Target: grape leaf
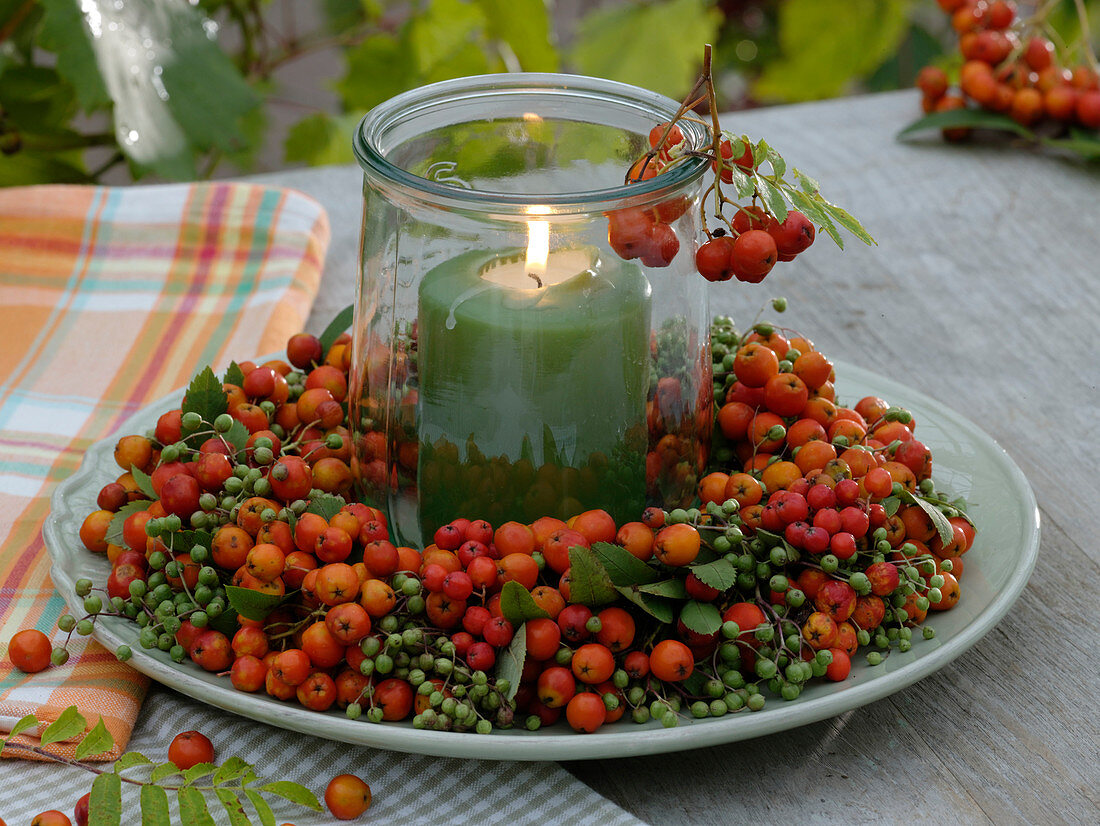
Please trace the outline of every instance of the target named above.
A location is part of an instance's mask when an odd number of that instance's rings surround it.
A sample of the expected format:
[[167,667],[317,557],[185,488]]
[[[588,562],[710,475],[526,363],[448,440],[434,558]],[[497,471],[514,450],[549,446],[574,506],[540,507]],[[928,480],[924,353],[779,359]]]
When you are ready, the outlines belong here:
[[289,781],[274,781],[258,787],[259,791],[275,795],[315,811],[322,811],[322,808],[315,795],[308,789],[300,784]]
[[142,784],[140,795],[140,803],[142,819],[142,826],[171,826],[167,793],[164,788],[153,783]]
[[720,591],[724,591],[736,584],[737,570],[734,564],[722,558],[702,565],[697,565],[690,568],[691,572],[701,581],[705,584]]
[[610,577],[592,550],[581,546],[575,546],[569,550],[570,568],[570,602],[582,604],[591,607],[606,604],[614,601],[617,595],[616,589]]
[[114,741],[112,736],[105,726],[101,716],[97,723],[79,743],[75,751],[75,758],[80,761],[88,757],[104,753],[114,747]]
[[121,507],[115,514],[111,521],[105,534],[105,541],[110,544],[127,547],[123,537],[123,531],[125,520],[135,513],[146,510],[153,502],[147,500],[136,500]]
[[59,715],[57,719],[44,730],[40,738],[41,745],[45,746],[57,742],[71,740],[84,731],[87,725],[86,721],[75,706],[69,706]]
[[239,615],[254,621],[264,620],[285,598],[274,594],[261,593],[252,589],[235,586],[226,585],[226,595],[230,605]]
[[323,356],[327,356],[330,348],[337,338],[350,327],[353,319],[354,309],[352,305],[349,305],[340,311],[324,330],[319,338],[322,348]]
[[239,364],[234,360],[232,360],[222,379],[223,383],[232,384],[238,386],[242,385],[244,378],[243,372]]
[[356,108],[355,112],[345,115],[332,115],[328,113],[317,113],[307,116],[290,128],[284,143],[285,160],[292,162],[303,162],[313,165],[326,165],[352,162],[354,157],[349,136],[354,133],[360,119],[360,109]]
[[721,616],[716,606],[711,603],[700,602],[692,600],[686,603],[681,610],[680,619],[688,629],[700,634],[709,635],[718,631],[722,624]]
[[506,700],[514,698],[520,686],[524,662],[526,657],[526,634],[524,625],[518,625],[515,630],[512,640],[504,651],[499,656],[496,667],[495,676],[497,680],[506,679],[509,684],[509,689],[506,693]]
[[620,587],[616,589],[626,598],[657,620],[665,624],[671,624],[675,618],[674,603],[653,595],[641,592],[634,587]]
[[643,593],[674,599],[683,599],[687,598],[687,593],[683,580],[672,578],[649,584],[637,586],[637,590]]
[[92,784],[88,806],[88,826],[118,826],[121,822],[121,778],[117,774],[108,772],[99,775]]
[[275,826],[276,822],[273,811],[270,806],[257,791],[250,789],[245,789],[244,793],[252,805],[260,819],[262,826]]
[[607,572],[613,584],[618,587],[647,584],[658,579],[660,575],[654,568],[636,557],[621,546],[605,542],[597,542],[592,545],[592,551]]
[[130,472],[134,479],[140,491],[150,500],[155,500],[159,498],[156,493],[153,487],[151,477],[139,468],[131,464]]
[[235,793],[229,789],[221,788],[216,788],[215,793],[225,809],[229,818],[231,826],[249,826],[250,821],[244,813],[242,803]]
[[210,814],[205,799],[200,791],[192,787],[186,786],[180,788],[177,792],[177,797],[181,821],[188,826],[217,826]]
[[501,591],[500,608],[503,615],[515,627],[519,627],[525,622],[530,619],[550,617],[548,613],[536,603],[528,590],[517,582],[509,581],[503,587]]
[[323,493],[320,495],[312,498],[305,512],[316,514],[321,516],[328,520],[337,513],[347,504],[343,497],[327,493]]

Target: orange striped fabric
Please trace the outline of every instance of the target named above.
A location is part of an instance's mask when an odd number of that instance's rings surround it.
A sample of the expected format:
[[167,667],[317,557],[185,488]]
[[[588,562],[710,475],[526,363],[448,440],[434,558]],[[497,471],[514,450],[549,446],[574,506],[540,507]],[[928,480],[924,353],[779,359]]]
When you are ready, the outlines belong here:
[[[7,657],[8,641],[17,630],[37,627],[59,644],[66,638],[55,626],[66,605],[51,583],[42,529],[54,485],[78,468],[84,451],[144,405],[184,385],[204,364],[223,369],[231,360],[282,349],[288,336],[302,328],[319,285],[329,233],[327,219],[320,205],[298,192],[248,184],[214,183],[121,188],[46,186],[0,190],[0,731],[32,712],[44,725],[75,704],[92,725],[102,716],[116,743],[113,760],[125,747],[145,693],[147,679],[90,639],[72,636],[67,663],[30,676],[14,668]],[[74,744],[50,745],[49,750],[71,756]],[[36,745],[36,738],[20,735],[19,742]]]

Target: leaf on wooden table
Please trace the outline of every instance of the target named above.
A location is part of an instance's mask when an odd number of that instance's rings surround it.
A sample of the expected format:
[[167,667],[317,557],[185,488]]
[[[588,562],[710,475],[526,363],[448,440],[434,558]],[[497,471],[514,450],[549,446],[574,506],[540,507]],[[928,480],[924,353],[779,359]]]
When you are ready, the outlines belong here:
[[665,579],[660,581],[638,586],[637,590],[641,592],[672,599],[687,599],[687,591],[683,580],[676,578]]

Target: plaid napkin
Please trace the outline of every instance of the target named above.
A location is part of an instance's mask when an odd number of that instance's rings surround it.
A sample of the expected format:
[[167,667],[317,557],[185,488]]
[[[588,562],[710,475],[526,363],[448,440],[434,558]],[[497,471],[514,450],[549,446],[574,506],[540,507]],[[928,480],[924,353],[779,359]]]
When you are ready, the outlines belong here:
[[[322,207],[298,192],[255,185],[214,183],[121,188],[46,186],[0,190],[0,730],[32,712],[46,725],[69,705],[76,705],[92,725],[101,715],[117,746],[102,759],[113,760],[126,748],[148,680],[90,639],[72,636],[69,663],[29,676],[14,668],[7,659],[7,642],[17,630],[34,627],[61,641],[55,622],[67,607],[49,579],[49,562],[41,532],[55,483],[75,471],[88,445],[109,435],[135,410],[187,383],[198,368],[280,349],[303,326],[319,284],[329,229]],[[73,743],[49,746],[59,754],[72,755]],[[21,736],[22,742],[37,745],[37,738]]]

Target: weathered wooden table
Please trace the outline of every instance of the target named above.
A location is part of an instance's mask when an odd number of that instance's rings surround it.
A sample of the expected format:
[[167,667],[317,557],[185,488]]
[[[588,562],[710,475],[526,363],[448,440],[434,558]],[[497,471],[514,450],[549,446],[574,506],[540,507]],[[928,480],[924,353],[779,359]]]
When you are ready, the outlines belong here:
[[[842,716],[768,738],[666,756],[570,763],[570,772],[649,823],[858,823],[862,822],[1011,823],[1100,822],[1100,613],[1094,593],[1100,578],[1100,510],[1096,509],[1100,391],[1100,176],[1097,169],[1007,146],[949,146],[932,133],[923,142],[897,143],[893,135],[920,112],[915,94],[904,92],[731,114],[722,126],[768,140],[791,163],[818,177],[826,194],[862,219],[880,244],[870,249],[853,240],[843,253],[822,236],[810,254],[777,269],[762,286],[715,285],[711,309],[749,319],[770,296],[786,295],[792,303],[784,322],[807,332],[828,355],[891,375],[973,419],[1006,449],[1029,478],[1041,507],[1043,538],[1038,565],[1021,599],[994,631],[952,664],[900,693]],[[361,204],[359,170],[345,167],[279,173],[259,179],[298,188],[325,204],[334,229],[323,284],[309,326],[315,333],[353,297]]]

